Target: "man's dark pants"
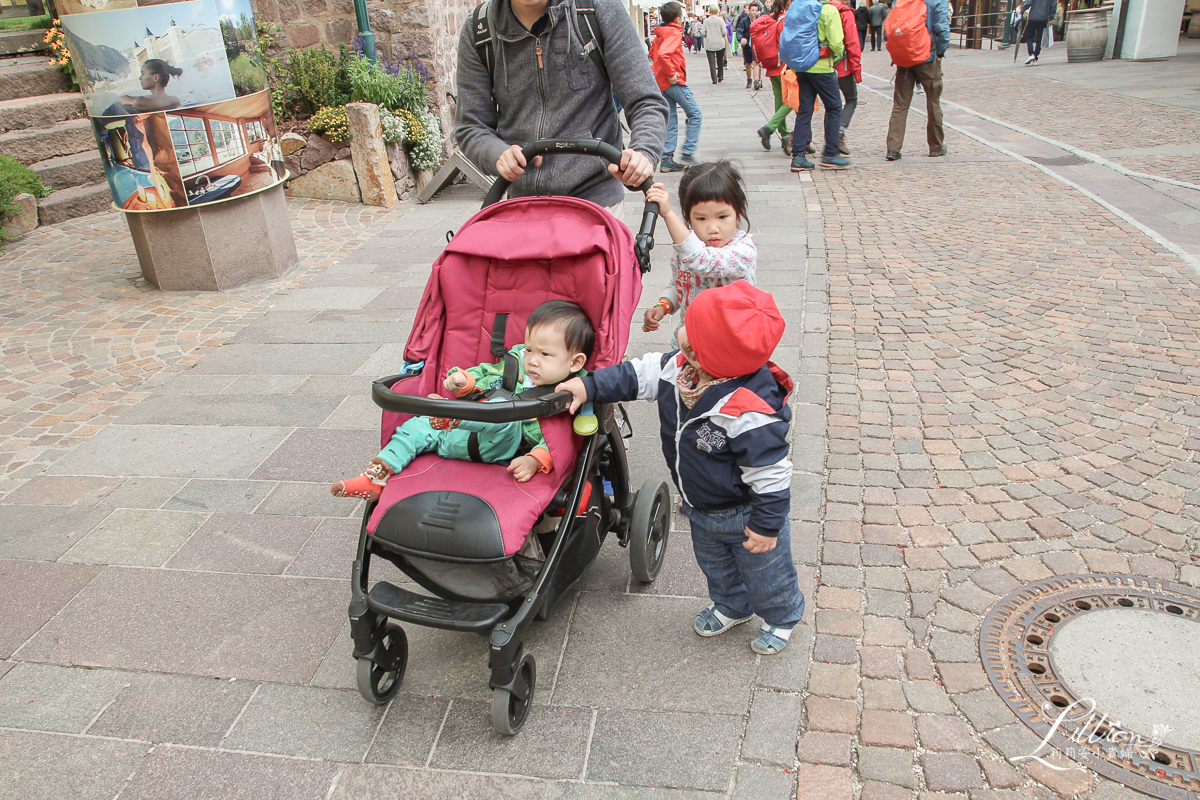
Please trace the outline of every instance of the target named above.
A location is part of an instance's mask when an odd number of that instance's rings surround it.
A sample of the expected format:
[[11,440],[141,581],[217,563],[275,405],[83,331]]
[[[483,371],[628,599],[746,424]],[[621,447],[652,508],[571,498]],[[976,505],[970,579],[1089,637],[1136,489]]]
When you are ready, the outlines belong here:
[[882,41],[881,43],[883,26],[881,25],[870,25],[870,37],[872,50],[879,50],[882,46]]
[[804,155],[806,146],[812,139],[812,120],[814,101],[819,95],[825,114],[824,122],[825,140],[823,155],[826,159],[838,156],[837,145],[839,140],[842,100],[836,73],[815,73],[804,72],[796,74],[799,92],[799,103],[793,132],[792,157]]
[[715,83],[723,80],[726,63],[726,50],[723,48],[719,50],[706,50],[710,71],[711,79]]
[[1036,57],[1040,56],[1041,46],[1043,35],[1047,26],[1047,20],[1035,20],[1029,19],[1026,28],[1026,38],[1028,54]]
[[911,67],[897,67],[895,81],[893,109],[891,114],[886,146],[888,151],[900,152],[904,142],[906,123],[915,83],[919,82],[925,91],[927,107],[927,138],[930,151],[940,148],[944,142],[944,136],[940,98],[943,86],[941,64],[939,58]]

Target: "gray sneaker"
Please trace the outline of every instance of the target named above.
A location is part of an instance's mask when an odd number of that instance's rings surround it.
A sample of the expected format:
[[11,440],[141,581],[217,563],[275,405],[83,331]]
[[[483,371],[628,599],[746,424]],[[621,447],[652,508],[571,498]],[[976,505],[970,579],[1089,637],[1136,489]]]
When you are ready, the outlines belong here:
[[659,171],[664,173],[671,172],[677,172],[685,170],[685,166],[679,163],[672,158],[668,157],[661,161],[659,167]]
[[700,163],[694,156],[685,154],[677,158],[677,162],[681,169],[685,169],[688,167],[697,165]]

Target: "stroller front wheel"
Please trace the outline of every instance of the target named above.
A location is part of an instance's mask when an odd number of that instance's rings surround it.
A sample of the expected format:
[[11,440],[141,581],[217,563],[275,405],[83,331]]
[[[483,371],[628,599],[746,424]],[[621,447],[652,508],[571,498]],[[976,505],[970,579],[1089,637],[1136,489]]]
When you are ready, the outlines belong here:
[[366,700],[374,704],[384,704],[393,697],[399,688],[405,673],[408,655],[407,635],[402,628],[396,625],[388,624],[382,638],[377,642],[375,650],[371,654],[357,659],[356,682],[359,693]]
[[634,578],[643,583],[652,582],[657,576],[663,564],[670,527],[671,501],[670,492],[666,482],[647,481],[638,493],[631,514],[629,547],[631,567]]
[[498,733],[508,736],[516,735],[526,722],[534,693],[536,681],[536,665],[534,657],[529,651],[522,649],[513,680],[510,684],[504,687],[496,687],[493,691],[492,713],[494,728]]

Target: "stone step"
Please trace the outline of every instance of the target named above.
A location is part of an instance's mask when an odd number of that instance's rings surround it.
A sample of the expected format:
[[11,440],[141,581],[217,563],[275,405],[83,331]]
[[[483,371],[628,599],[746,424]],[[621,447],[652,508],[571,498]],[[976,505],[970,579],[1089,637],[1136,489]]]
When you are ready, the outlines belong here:
[[0,32],[0,56],[21,55],[48,50],[44,38],[46,34],[45,30],[38,29],[29,31],[6,31]]
[[31,164],[61,155],[67,155],[96,149],[96,144],[91,121],[86,118],[56,123],[47,127],[0,133],[0,154],[7,155],[25,164]]
[[74,154],[56,157],[35,163],[31,167],[47,187],[53,190],[57,190],[106,180],[103,164],[95,149]]
[[50,64],[46,56],[23,56],[11,59],[7,58],[0,61],[0,101],[18,98],[52,94],[64,91],[68,84],[67,76],[60,67]]
[[106,210],[112,208],[113,198],[107,181],[103,181],[54,191],[47,197],[39,201],[38,216],[40,225],[54,224],[78,217]]
[[19,130],[46,127],[79,115],[84,111],[83,96],[79,93],[60,93],[0,101],[0,131]]

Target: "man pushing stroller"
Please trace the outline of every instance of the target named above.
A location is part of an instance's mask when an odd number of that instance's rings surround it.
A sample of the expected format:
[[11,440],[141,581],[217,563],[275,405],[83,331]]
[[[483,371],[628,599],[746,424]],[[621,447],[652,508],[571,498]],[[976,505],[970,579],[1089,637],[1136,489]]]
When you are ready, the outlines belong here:
[[788,514],[792,466],[788,458],[791,379],[769,360],[783,333],[784,322],[771,296],[741,280],[703,291],[693,299],[677,337],[680,350],[664,354],[653,353],[556,386],[573,394],[572,412],[587,400],[606,403],[637,399],[658,400],[663,451],[691,525],[694,552],[707,581],[712,604],[699,613],[693,627],[700,636],[715,636],[758,615],[764,620],[751,646],[755,652],[769,656],[785,649],[793,629],[802,618],[805,603],[791,558]]

